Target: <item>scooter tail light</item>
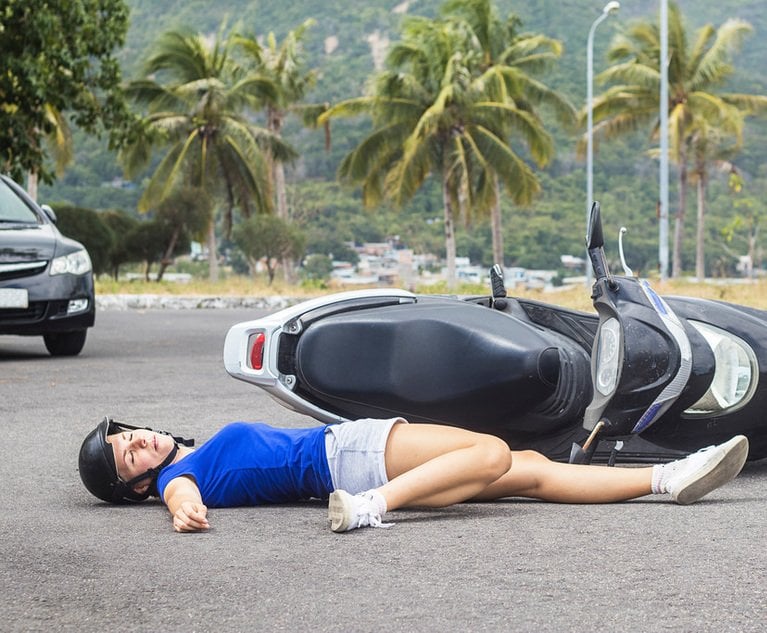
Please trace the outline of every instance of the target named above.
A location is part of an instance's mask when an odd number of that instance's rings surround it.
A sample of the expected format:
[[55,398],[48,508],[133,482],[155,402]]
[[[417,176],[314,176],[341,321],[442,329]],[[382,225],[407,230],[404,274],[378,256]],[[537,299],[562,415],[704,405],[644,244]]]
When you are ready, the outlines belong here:
[[255,370],[261,370],[263,367],[263,361],[264,347],[266,338],[264,332],[260,332],[251,335],[249,339],[249,350],[250,348],[249,360],[250,367]]

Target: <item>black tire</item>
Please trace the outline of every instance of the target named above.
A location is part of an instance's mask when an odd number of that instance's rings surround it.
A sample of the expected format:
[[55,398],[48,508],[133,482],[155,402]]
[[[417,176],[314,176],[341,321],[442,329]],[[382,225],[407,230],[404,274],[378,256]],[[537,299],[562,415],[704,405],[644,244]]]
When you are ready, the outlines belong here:
[[43,337],[46,348],[52,356],[73,356],[79,354],[85,344],[87,329],[75,331],[45,334]]

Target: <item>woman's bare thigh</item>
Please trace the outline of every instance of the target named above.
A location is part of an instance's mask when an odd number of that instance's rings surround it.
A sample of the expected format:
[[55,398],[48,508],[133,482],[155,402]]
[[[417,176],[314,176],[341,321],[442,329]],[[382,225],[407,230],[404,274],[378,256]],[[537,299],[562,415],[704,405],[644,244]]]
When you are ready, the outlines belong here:
[[486,440],[499,441],[494,438],[478,433],[455,427],[439,425],[419,424],[396,424],[392,428],[386,444],[385,455],[386,468],[389,479],[393,478],[439,456],[459,449],[471,447]]

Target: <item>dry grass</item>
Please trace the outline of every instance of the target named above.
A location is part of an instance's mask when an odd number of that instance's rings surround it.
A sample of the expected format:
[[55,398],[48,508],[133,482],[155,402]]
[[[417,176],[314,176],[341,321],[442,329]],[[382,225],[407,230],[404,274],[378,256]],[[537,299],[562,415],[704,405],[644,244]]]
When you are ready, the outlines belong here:
[[[300,298],[308,298],[345,290],[359,289],[359,286],[348,287],[338,284],[329,284],[325,287],[314,286],[290,285],[277,278],[271,287],[263,280],[237,276],[232,276],[215,284],[197,279],[188,283],[127,281],[117,282],[107,278],[97,280],[96,289],[98,294],[163,294],[183,296],[262,296],[279,295]],[[720,300],[767,310],[767,281],[742,282],[738,281],[697,283],[689,281],[669,281],[662,283],[655,281],[652,286],[660,295],[681,295]],[[559,288],[552,292],[537,290],[515,290],[509,294],[556,304],[579,310],[591,311],[590,290],[584,286],[578,285],[573,287]],[[461,295],[488,294],[488,289],[480,285],[461,285],[454,293]],[[445,287],[416,287],[415,292],[437,294],[447,292]]]
[[[651,280],[652,288],[662,296],[676,295],[681,296],[689,296],[722,301],[750,306],[756,308],[767,310],[767,281],[742,281],[717,282],[713,281],[701,283],[686,280],[661,282]],[[587,311],[592,311],[590,291],[580,285],[575,287],[558,290],[554,292],[526,291],[515,293],[515,296],[527,297],[576,309]]]
[[295,297],[310,297],[323,294],[323,290],[318,288],[304,287],[297,285],[288,285],[284,281],[276,279],[271,287],[265,280],[251,278],[243,276],[230,276],[216,283],[196,278],[189,282],[149,282],[137,280],[125,281],[115,281],[108,277],[99,278],[96,282],[96,294],[152,294],[186,296],[262,296],[281,295]]

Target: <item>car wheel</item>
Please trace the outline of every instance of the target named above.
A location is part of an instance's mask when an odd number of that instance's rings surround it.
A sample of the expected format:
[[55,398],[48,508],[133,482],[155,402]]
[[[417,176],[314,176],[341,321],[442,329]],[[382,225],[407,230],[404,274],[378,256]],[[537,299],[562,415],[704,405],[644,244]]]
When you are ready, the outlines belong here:
[[73,356],[79,354],[85,344],[87,329],[75,331],[45,334],[43,337],[46,348],[52,356]]

